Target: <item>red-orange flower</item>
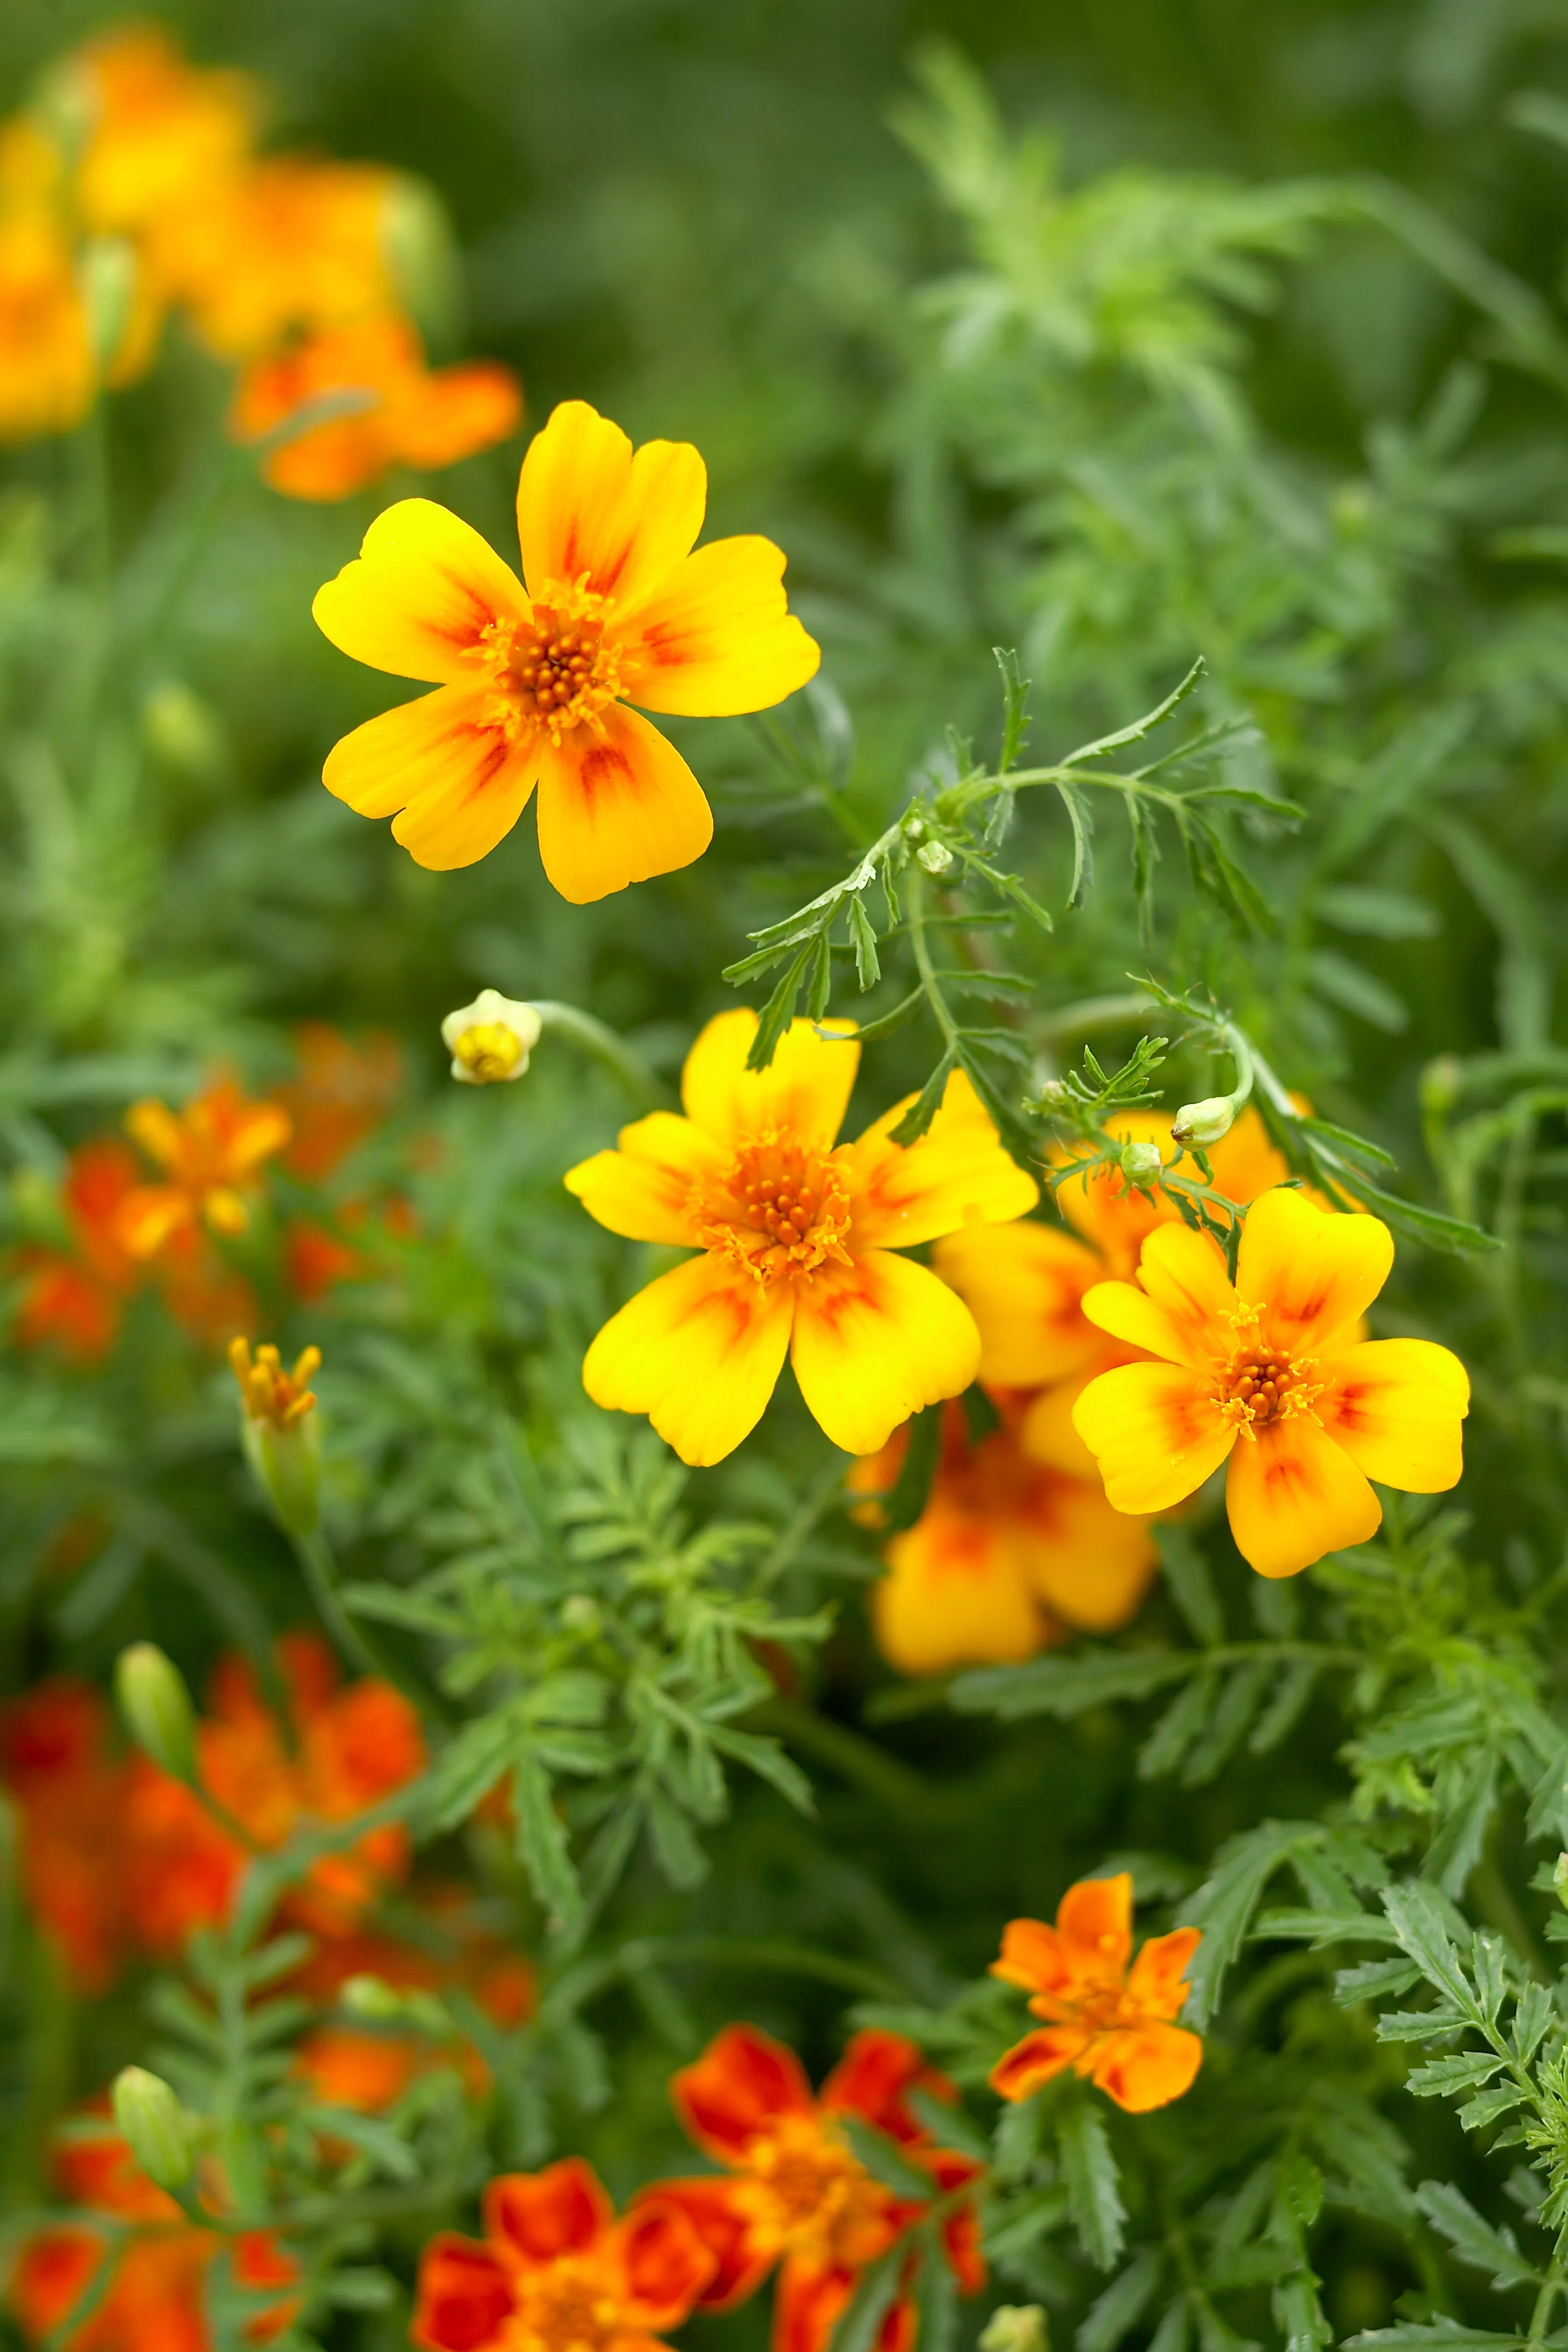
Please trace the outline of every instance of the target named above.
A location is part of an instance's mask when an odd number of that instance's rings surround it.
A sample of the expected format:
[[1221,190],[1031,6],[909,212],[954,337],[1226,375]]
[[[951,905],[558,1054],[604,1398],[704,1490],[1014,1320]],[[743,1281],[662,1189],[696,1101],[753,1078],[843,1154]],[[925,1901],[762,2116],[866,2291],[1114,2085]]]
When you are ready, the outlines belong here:
[[[416,1776],[425,1762],[422,1735],[413,1708],[390,1685],[370,1678],[342,1687],[331,1653],[316,1635],[293,1635],[278,1645],[290,1706],[288,1730],[263,1701],[248,1662],[234,1656],[221,1663],[213,1678],[210,1714],[197,1727],[197,1748],[204,1785],[258,1846],[275,1850],[302,1821],[347,1822]],[[187,1787],[141,1756],[134,1765],[127,1818],[131,1914],[142,1939],[154,1952],[177,1949],[195,1927],[222,1920],[247,1858],[246,1849],[222,1828]],[[407,1833],[396,1823],[368,1831],[351,1849],[319,1859],[284,1906],[290,1919],[327,1937],[350,1931],[409,1866]]]
[[[62,2352],[211,2352],[212,2340],[203,2309],[205,2273],[226,2247],[237,2284],[251,2289],[289,2289],[300,2277],[297,2264],[271,2233],[248,2232],[228,2239],[191,2223],[175,2202],[148,2179],[107,2120],[100,2132],[63,2141],[56,2153],[55,2168],[62,2196],[84,2209],[80,2221],[58,2222],[34,2233],[25,2243],[10,2282],[9,2301],[25,2334],[37,2344],[47,2339]],[[262,2345],[284,2332],[295,2310],[296,2299],[282,2294],[245,2326],[246,2340]],[[91,2302],[79,2326],[68,2327],[71,2313]]]
[[227,1236],[245,1231],[250,1218],[247,1197],[256,1190],[261,1165],[288,1143],[291,1129],[287,1112],[276,1102],[248,1100],[232,1079],[214,1081],[176,1113],[155,1098],[137,1102],[126,1114],[125,1126],[134,1140],[163,1172],[163,1181],[137,1186],[123,1202],[117,1221],[118,1238],[132,1257],[145,1261],[158,1255],[173,1239],[201,1225]]
[[1197,2034],[1172,2024],[1187,1998],[1184,1972],[1201,1937],[1191,1927],[1146,1941],[1131,1966],[1132,1881],[1124,1872],[1108,1879],[1079,1881],[1063,1896],[1054,1927],[1030,1919],[1014,1920],[1005,1930],[1001,1956],[990,1973],[1031,1992],[1030,2011],[1051,2022],[1009,2049],[991,2074],[992,2084],[1006,2100],[1020,2101],[1068,2069],[1090,2080],[1127,2112],[1142,2113],[1167,2104],[1189,2090],[1201,2064],[1204,2044]]
[[16,1323],[16,1339],[24,1346],[52,1345],[78,1363],[100,1361],[114,1342],[125,1302],[142,1278],[142,1269],[121,1242],[118,1223],[123,1202],[138,1183],[138,1170],[129,1149],[116,1139],[103,1137],[81,1145],[71,1156],[59,1202],[72,1240],[69,1251],[27,1246],[13,1261],[26,1279]]
[[[795,2054],[750,2025],[726,2027],[695,2063],[672,2077],[671,2096],[690,2137],[730,2174],[661,2182],[649,2195],[679,2200],[716,2257],[716,2268],[701,2296],[701,2307],[725,2310],[752,2292],[777,2263],[773,2337],[774,2352],[823,2352],[863,2268],[889,2251],[922,2216],[924,2205],[898,2199],[856,2157],[839,2119],[856,2115],[900,2143],[907,2158],[931,2175],[934,2194],[952,2195],[979,2169],[963,2156],[935,2145],[907,2106],[908,2093],[916,2087],[952,2099],[952,2088],[902,2036],[874,2031],[857,2034],[816,2097]],[[963,2292],[977,2292],[985,2278],[973,2209],[959,2203],[941,2225],[948,2260]],[[882,2352],[902,2352],[914,2337],[915,2306],[901,2292],[891,2305],[879,2340]]]
[[291,1131],[280,1161],[289,1173],[311,1183],[326,1181],[390,1112],[405,1083],[402,1050],[392,1033],[375,1030],[356,1040],[323,1022],[300,1024],[292,1034],[298,1075],[276,1090],[275,1098],[289,1118]]
[[123,1957],[127,1936],[123,1890],[123,1816],[128,1769],[111,1751],[110,1707],[94,1685],[62,1677],[41,1683],[0,1711],[0,1779],[16,1804],[20,1817],[22,1880],[29,1906],[45,1933],[58,1948],[74,1986],[85,1993],[100,1993],[109,1986]]
[[411,2339],[428,2352],[655,2352],[664,2333],[685,2320],[711,2273],[714,2262],[680,2208],[654,2193],[619,2220],[591,2167],[574,2157],[532,2174],[510,2174],[493,2180],[485,2193],[483,2241],[445,2232],[431,2241],[422,2255]]
[[[447,467],[509,436],[521,424],[523,404],[516,376],[502,364],[480,361],[429,370],[417,332],[403,319],[384,315],[320,331],[281,352],[255,360],[243,376],[229,418],[234,437],[247,443],[282,434],[262,459],[263,478],[285,496],[313,501],[339,501],[400,464],[426,472]],[[358,406],[312,424],[302,421],[309,410],[335,394]],[[286,432],[296,416],[302,429]]]

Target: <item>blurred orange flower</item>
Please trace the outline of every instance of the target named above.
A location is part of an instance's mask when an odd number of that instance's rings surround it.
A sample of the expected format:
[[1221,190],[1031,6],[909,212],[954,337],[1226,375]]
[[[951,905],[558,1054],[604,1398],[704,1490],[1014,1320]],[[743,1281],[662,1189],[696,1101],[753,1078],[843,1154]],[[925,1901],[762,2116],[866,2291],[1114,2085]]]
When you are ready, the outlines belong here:
[[204,202],[181,207],[157,224],[149,239],[152,268],[169,298],[183,302],[202,339],[221,357],[244,361],[278,348],[292,334],[339,326],[396,309],[396,295],[386,257],[386,226],[400,175],[382,166],[284,154],[262,160],[209,192]]
[[65,109],[85,119],[86,135],[75,170],[75,195],[81,217],[89,228],[135,236],[171,213],[202,208],[247,158],[260,110],[258,90],[248,76],[232,71],[192,68],[162,28],[134,23],[114,28],[86,42],[73,53],[57,76],[56,91]]
[[[242,378],[230,415],[230,431],[245,443],[284,434],[262,458],[263,478],[282,495],[314,501],[337,501],[362,488],[397,464],[426,471],[439,469],[502,440],[518,428],[523,413],[520,387],[511,371],[494,362],[474,362],[431,371],[416,330],[401,318],[384,316],[319,331],[286,351],[253,361]],[[308,411],[334,394],[359,405],[313,424],[302,423]],[[286,427],[298,416],[304,427],[289,435]]]
[[[289,2288],[299,2279],[298,2266],[271,2233],[247,2232],[228,2239],[192,2223],[173,2199],[150,2182],[106,2117],[100,2131],[63,2140],[55,2152],[54,2167],[60,2196],[84,2210],[80,2221],[51,2224],[25,2241],[11,2278],[7,2297],[25,2334],[35,2343],[47,2342],[65,2352],[209,2352],[214,2342],[202,2308],[208,2265],[226,2248],[237,2284],[252,2289]],[[248,2342],[268,2343],[286,2330],[297,2306],[294,2298],[282,2295],[247,2323],[243,2334]],[[70,2314],[90,2299],[91,2307],[78,2326],[69,2327]]]
[[60,200],[60,166],[52,146],[31,123],[18,119],[0,128],[0,439],[17,440],[70,429],[89,412],[98,378],[74,252]]
[[[1142,1601],[1158,1559],[1146,1519],[1120,1513],[1108,1503],[1098,1477],[1082,1480],[1029,1458],[1018,1433],[1028,1407],[1027,1393],[996,1392],[1002,1425],[976,1442],[971,1440],[962,1402],[943,1407],[939,1463],[926,1505],[915,1525],[889,1537],[883,1548],[889,1573],[870,1590],[877,1645],[899,1673],[923,1675],[966,1664],[1027,1659],[1068,1628],[1100,1632],[1127,1622]],[[846,1481],[851,1492],[875,1494],[893,1486],[908,1445],[907,1423],[879,1454],[857,1460]]]
[[[370,1677],[342,1687],[328,1645],[316,1635],[299,1633],[279,1643],[279,1662],[289,1697],[287,1727],[264,1703],[248,1662],[229,1656],[213,1675],[209,1713],[196,1729],[203,1785],[259,1848],[273,1851],[304,1821],[347,1822],[416,1777],[425,1763],[424,1742],[414,1709],[392,1686]],[[176,1950],[195,1927],[223,1920],[247,1856],[245,1847],[219,1825],[189,1789],[141,1755],[134,1760],[127,1814],[130,1913],[142,1941],[155,1953]],[[406,1831],[395,1822],[369,1831],[348,1850],[320,1858],[284,1903],[289,1919],[328,1937],[351,1931],[409,1865]]]
[[1127,2111],[1139,2114],[1166,2105],[1190,2089],[1204,2055],[1201,2037],[1172,2023],[1186,2000],[1185,1969],[1201,1939],[1199,1930],[1187,1927],[1146,1942],[1131,1965],[1132,1880],[1129,1874],[1081,1881],[1067,1891],[1053,1927],[1026,1918],[1009,1923],[992,1974],[1031,1992],[1030,2011],[1050,2022],[1009,2049],[990,2075],[991,2084],[1006,2100],[1020,2101],[1068,2069],[1091,2081]]
[[392,1033],[374,1030],[356,1041],[324,1022],[300,1024],[293,1034],[298,1075],[277,1089],[275,1097],[289,1116],[292,1129],[280,1163],[292,1174],[313,1183],[331,1176],[348,1154],[386,1118],[403,1090],[405,1076],[402,1050]]
[[174,1237],[202,1225],[228,1236],[245,1231],[250,1218],[246,1196],[256,1191],[260,1165],[285,1147],[291,1132],[288,1113],[277,1102],[247,1100],[233,1079],[215,1080],[177,1114],[155,1098],[138,1102],[126,1113],[125,1125],[132,1139],[163,1172],[164,1181],[137,1186],[123,1202],[117,1219],[118,1238],[132,1257],[144,1260],[158,1255]]
[[124,1906],[124,1812],[129,1768],[111,1749],[111,1714],[102,1695],[91,1685],[61,1677],[44,1681],[0,1710],[0,1778],[20,1815],[22,1881],[27,1902],[46,1937],[58,1948],[75,1989],[89,1994],[101,1993],[111,1982],[126,1953],[129,1928]]
[[80,1364],[100,1361],[114,1342],[125,1302],[142,1279],[142,1267],[125,1248],[118,1228],[122,1202],[137,1185],[139,1171],[128,1147],[116,1139],[103,1138],[85,1143],[71,1154],[59,1202],[72,1241],[69,1252],[29,1245],[17,1252],[12,1265],[26,1277],[16,1323],[16,1339],[24,1346],[50,1344]]

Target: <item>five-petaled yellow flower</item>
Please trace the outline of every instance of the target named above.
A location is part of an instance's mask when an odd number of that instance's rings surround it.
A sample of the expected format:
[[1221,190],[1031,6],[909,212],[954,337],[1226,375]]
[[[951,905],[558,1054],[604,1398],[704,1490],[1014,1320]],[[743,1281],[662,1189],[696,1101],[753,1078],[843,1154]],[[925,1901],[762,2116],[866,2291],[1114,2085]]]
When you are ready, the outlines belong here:
[[1264,1192],[1246,1216],[1234,1287],[1215,1244],[1182,1225],[1161,1225],[1143,1241],[1137,1286],[1114,1280],[1090,1287],[1081,1304],[1089,1321],[1159,1360],[1126,1363],[1089,1382],[1074,1407],[1074,1425],[1097,1459],[1110,1502],[1124,1512],[1165,1511],[1192,1493],[1228,1457],[1226,1505],[1232,1532],[1241,1554],[1264,1576],[1290,1576],[1333,1549],[1369,1539],[1383,1516],[1370,1480],[1417,1494],[1448,1490],[1461,1475],[1461,1426],[1470,1394],[1465,1368],[1447,1348],[1415,1339],[1365,1340],[1361,1319],[1391,1272],[1394,1247],[1388,1228],[1371,1215],[1327,1213],[1290,1188]]
[[438,690],[364,723],[335,746],[323,769],[327,787],[363,815],[395,816],[394,835],[422,866],[446,871],[485,856],[515,824],[537,782],[540,853],[548,877],[565,899],[583,904],[699,858],[711,838],[711,813],[699,782],[675,748],[630,705],[666,714],[725,717],[773,707],[815,675],[820,650],[785,607],[783,552],[761,536],[733,536],[695,550],[706,504],[706,467],[692,446],[655,440],[636,450],[620,429],[581,401],[560,404],[526,452],[516,504],[525,586],[478,533],[439,504],[409,499],[385,510],[366,533],[360,556],[317,593],[313,616],[335,646],[374,667],[435,683]]
[[929,1270],[894,1254],[966,1225],[1021,1216],[1037,1199],[1036,1183],[1008,1158],[967,1078],[954,1071],[929,1132],[907,1149],[889,1139],[910,1102],[899,1103],[854,1143],[835,1146],[858,1069],[858,1046],[847,1031],[829,1039],[807,1020],[795,1021],[764,1072],[744,1066],[758,1024],[750,1010],[718,1014],[699,1035],[682,1071],[683,1118],[658,1111],[621,1130],[618,1150],[603,1151],[571,1171],[563,1180],[602,1225],[631,1238],[698,1249],[703,1254],[657,1278],[603,1328],[584,1361],[584,1386],[600,1406],[646,1414],[685,1462],[706,1465],[725,1457],[759,1422],[788,1353],[805,1402],[834,1444],[853,1454],[874,1453],[911,1412],[960,1391],[975,1377],[981,1343],[969,1308]]

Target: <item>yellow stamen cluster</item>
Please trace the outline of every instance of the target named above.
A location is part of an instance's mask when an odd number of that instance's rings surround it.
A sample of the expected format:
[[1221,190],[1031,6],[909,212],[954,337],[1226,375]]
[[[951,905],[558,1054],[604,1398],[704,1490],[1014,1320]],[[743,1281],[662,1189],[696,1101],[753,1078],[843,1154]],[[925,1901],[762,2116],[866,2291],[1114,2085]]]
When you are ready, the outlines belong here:
[[480,1084],[505,1081],[513,1074],[525,1050],[521,1040],[513,1030],[500,1023],[478,1023],[462,1031],[451,1045],[452,1056]]
[[1316,1359],[1293,1357],[1261,1338],[1258,1328],[1262,1308],[1242,1306],[1229,1317],[1237,1336],[1237,1344],[1219,1375],[1219,1382],[1213,1400],[1223,1419],[1250,1440],[1276,1423],[1307,1412],[1321,1391],[1322,1384],[1310,1382],[1310,1374],[1316,1370]]
[[228,1358],[238,1383],[245,1410],[249,1421],[284,1432],[296,1428],[315,1407],[318,1400],[308,1385],[322,1360],[320,1349],[312,1346],[302,1350],[290,1371],[284,1370],[278,1348],[269,1342],[258,1347],[253,1357],[248,1339],[237,1336],[229,1344]]
[[691,1207],[704,1247],[724,1252],[765,1285],[789,1275],[806,1275],[828,1259],[846,1266],[852,1262],[843,1244],[850,1223],[847,1193],[834,1154],[813,1151],[784,1133],[771,1130],[742,1146],[720,1182],[694,1187]]
[[597,713],[622,692],[621,651],[607,625],[613,600],[588,589],[585,576],[571,583],[549,583],[543,594],[533,601],[528,623],[500,619],[487,624],[473,652],[495,688],[494,715],[514,740],[528,727],[541,727],[557,747],[565,732],[584,722],[598,730]]

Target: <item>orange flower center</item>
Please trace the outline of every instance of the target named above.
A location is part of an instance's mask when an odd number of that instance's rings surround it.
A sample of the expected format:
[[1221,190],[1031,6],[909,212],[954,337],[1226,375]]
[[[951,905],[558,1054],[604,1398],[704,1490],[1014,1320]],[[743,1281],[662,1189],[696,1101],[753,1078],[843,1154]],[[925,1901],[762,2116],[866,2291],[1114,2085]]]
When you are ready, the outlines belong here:
[[1295,1357],[1262,1339],[1258,1328],[1261,1308],[1241,1306],[1229,1317],[1237,1341],[1220,1372],[1213,1400],[1223,1420],[1254,1441],[1259,1431],[1310,1411],[1323,1384],[1309,1379],[1316,1368],[1316,1359]]
[[864,2261],[879,2249],[885,2231],[889,2196],[858,2161],[827,2117],[793,2115],[781,2117],[773,2130],[752,2140],[746,2150],[747,2177],[739,2185],[740,2198],[757,2229],[784,2251],[821,2260]]
[[843,1242],[851,1223],[847,1193],[835,1154],[813,1150],[786,1133],[772,1129],[742,1144],[721,1178],[695,1184],[688,1205],[704,1247],[726,1254],[765,1286],[790,1276],[807,1276],[826,1260],[847,1265],[852,1262]]
[[494,716],[512,740],[531,728],[542,729],[558,747],[564,733],[583,723],[597,729],[597,712],[621,694],[621,649],[606,623],[612,600],[588,589],[584,578],[574,583],[549,583],[545,595],[533,601],[529,621],[498,620],[487,624],[472,651],[495,689]]
[[620,2299],[606,2291],[603,2271],[590,2260],[564,2257],[516,2283],[518,2304],[500,2341],[507,2352],[602,2352],[624,2328]]

